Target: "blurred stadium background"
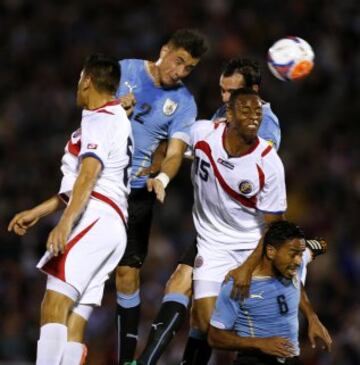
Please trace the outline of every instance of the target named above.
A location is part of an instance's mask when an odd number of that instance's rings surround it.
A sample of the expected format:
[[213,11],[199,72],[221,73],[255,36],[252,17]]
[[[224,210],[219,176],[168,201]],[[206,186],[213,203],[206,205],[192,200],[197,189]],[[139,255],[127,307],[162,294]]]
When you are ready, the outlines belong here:
[[[81,65],[86,56],[95,51],[103,51],[119,58],[143,58],[156,59],[161,44],[167,35],[180,27],[196,27],[209,37],[211,50],[187,81],[198,103],[199,117],[210,117],[220,104],[218,78],[222,61],[237,55],[254,57],[261,63],[263,75],[262,97],[271,102],[273,109],[280,119],[283,136],[280,154],[285,163],[289,200],[289,217],[303,226],[309,236],[320,235],[328,240],[331,252],[317,260],[310,270],[307,285],[312,302],[333,336],[334,344],[331,355],[311,350],[306,339],[306,327],[301,332],[303,345],[302,360],[305,365],[360,365],[360,255],[359,232],[360,174],[360,122],[360,5],[358,0],[304,0],[282,1],[276,0],[240,1],[232,0],[164,1],[160,0],[104,1],[2,0],[0,6],[0,206],[0,365],[30,364],[34,361],[38,327],[39,309],[44,287],[44,277],[36,271],[35,264],[43,249],[47,234],[57,217],[46,219],[22,239],[6,232],[7,223],[14,213],[29,207],[56,192],[60,176],[59,161],[68,135],[79,123],[80,111],[75,108],[75,90]],[[151,241],[151,254],[142,272],[142,294],[143,298],[141,336],[144,341],[161,300],[164,284],[174,268],[180,252],[193,238],[191,215],[192,195],[188,163],[184,163],[181,173],[169,187],[167,201],[163,207],[157,206]],[[272,77],[266,67],[266,50],[276,40],[287,35],[297,35],[309,41],[316,53],[315,69],[309,78],[299,83],[283,83]],[[114,358],[114,285],[111,280],[101,308],[96,311],[90,321],[87,338],[90,349],[88,365],[110,365]],[[185,326],[159,364],[178,364],[187,334]]]

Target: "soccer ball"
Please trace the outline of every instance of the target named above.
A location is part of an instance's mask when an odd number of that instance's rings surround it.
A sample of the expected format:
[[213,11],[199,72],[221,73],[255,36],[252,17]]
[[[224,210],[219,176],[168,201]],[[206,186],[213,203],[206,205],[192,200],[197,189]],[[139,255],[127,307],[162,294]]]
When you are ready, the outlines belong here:
[[314,64],[314,53],[311,46],[304,39],[297,37],[288,37],[279,40],[272,45],[268,51],[268,66],[272,74],[277,78],[283,81],[292,81],[306,77],[312,71]]

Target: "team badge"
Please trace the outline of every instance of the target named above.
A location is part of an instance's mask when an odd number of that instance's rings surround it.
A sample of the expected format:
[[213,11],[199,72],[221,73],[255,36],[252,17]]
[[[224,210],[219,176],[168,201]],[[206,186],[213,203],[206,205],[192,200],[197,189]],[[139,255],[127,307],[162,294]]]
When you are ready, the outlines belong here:
[[203,257],[198,255],[195,259],[194,266],[195,268],[199,268],[203,265],[204,261]]
[[172,100],[168,98],[169,99],[166,99],[164,104],[163,107],[163,113],[168,116],[172,115],[175,111],[177,108],[178,104],[176,103]]
[[239,185],[239,189],[241,193],[247,195],[251,193],[254,189],[253,184],[248,180],[242,180]]

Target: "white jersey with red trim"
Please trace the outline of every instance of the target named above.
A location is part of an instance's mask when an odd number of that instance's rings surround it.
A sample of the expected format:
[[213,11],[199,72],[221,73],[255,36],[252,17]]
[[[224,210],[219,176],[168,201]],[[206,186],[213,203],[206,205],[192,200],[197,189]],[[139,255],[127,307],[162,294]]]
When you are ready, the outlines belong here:
[[117,99],[95,110],[83,110],[81,123],[81,127],[77,131],[73,132],[70,139],[65,148],[65,152],[63,156],[61,170],[63,174],[59,194],[65,194],[70,196],[74,184],[79,172],[79,168],[81,161],[84,157],[91,156],[96,158],[102,163],[102,170],[94,188],[95,198],[99,195],[102,200],[110,199],[121,209],[127,218],[127,199],[130,189],[129,182],[129,178],[131,171],[131,162],[133,147],[133,141],[130,123],[124,110]]
[[193,217],[199,244],[210,247],[222,245],[230,249],[254,249],[257,245],[262,233],[264,225],[263,214],[268,213],[280,214],[286,210],[286,191],[283,165],[276,151],[264,139],[258,138],[252,148],[246,153],[239,157],[230,157],[224,147],[224,137],[227,123],[215,123],[211,121],[203,120],[195,123],[191,131],[191,144],[194,151],[194,160],[192,168],[192,179],[194,187],[194,198]]

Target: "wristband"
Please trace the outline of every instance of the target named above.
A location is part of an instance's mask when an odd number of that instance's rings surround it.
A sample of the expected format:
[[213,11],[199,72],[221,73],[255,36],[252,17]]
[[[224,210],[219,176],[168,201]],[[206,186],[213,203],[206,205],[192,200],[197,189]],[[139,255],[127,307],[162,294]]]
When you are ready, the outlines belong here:
[[170,179],[168,175],[166,173],[162,172],[160,173],[154,178],[157,179],[163,184],[164,189],[165,189],[170,181]]

